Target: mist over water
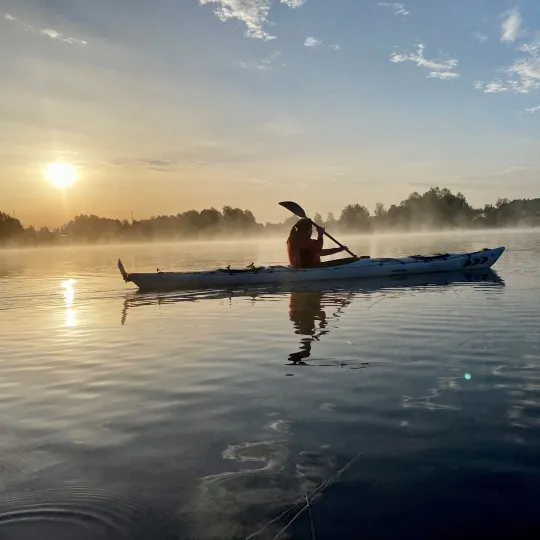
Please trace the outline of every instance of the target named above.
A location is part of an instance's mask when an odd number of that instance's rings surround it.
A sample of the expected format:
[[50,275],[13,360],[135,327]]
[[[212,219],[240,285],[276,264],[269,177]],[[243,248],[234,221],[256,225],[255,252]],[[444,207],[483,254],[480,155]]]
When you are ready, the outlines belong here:
[[[285,240],[134,244],[0,251],[0,317],[2,361],[0,379],[0,539],[139,538],[263,539],[280,538],[364,538],[527,537],[538,525],[540,370],[540,232],[498,230],[439,234],[339,236],[355,253],[381,257],[466,251],[506,245],[507,250],[491,272],[366,281],[345,285],[335,282],[288,289],[270,286],[252,290],[179,292],[142,294],[122,280],[115,263],[120,256],[128,271],[197,270],[219,267],[286,263]],[[308,512],[303,504],[315,494]]]

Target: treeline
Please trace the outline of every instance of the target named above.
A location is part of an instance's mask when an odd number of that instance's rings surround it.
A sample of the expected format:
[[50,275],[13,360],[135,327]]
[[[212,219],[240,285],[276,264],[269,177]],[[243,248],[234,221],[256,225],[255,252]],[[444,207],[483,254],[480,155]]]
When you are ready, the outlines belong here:
[[[231,238],[252,235],[286,234],[298,218],[291,216],[281,223],[258,223],[252,211],[226,206],[220,211],[212,207],[201,211],[191,210],[175,215],[157,216],[146,219],[133,221],[104,218],[93,215],[78,215],[58,229],[51,230],[45,227],[38,230],[31,226],[26,228],[16,218],[0,211],[0,245],[31,245],[73,243],[84,243],[224,238]],[[515,200],[499,199],[495,205],[486,204],[483,208],[472,208],[462,193],[453,194],[450,190],[434,187],[422,194],[415,192],[399,204],[385,208],[382,203],[377,203],[372,213],[362,204],[352,204],[345,207],[337,219],[331,212],[325,219],[318,213],[313,216],[315,222],[333,231],[352,233],[363,233],[385,231],[445,230],[467,228],[540,227],[540,198]]]

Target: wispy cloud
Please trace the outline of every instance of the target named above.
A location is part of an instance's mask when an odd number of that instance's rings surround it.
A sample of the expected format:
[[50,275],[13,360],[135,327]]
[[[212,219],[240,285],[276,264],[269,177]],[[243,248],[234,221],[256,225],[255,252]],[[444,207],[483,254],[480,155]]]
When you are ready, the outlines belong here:
[[403,3],[394,3],[384,2],[380,2],[379,1],[378,6],[383,7],[389,8],[389,9],[393,10],[394,14],[398,16],[406,16],[410,14],[410,11],[408,11]]
[[123,168],[141,168],[159,172],[174,172],[183,169],[191,169],[200,167],[205,165],[205,161],[197,161],[186,159],[182,159],[159,157],[146,157],[148,158],[130,159],[121,158],[119,159],[114,159],[104,163],[105,166]]
[[487,83],[479,81],[475,82],[475,88],[483,91],[487,93],[504,92],[509,92],[519,94],[526,94],[540,89],[540,37],[532,43],[522,45],[519,50],[528,55],[518,60],[503,72],[509,73],[510,78],[505,81],[498,79]]
[[74,44],[87,44],[87,42],[83,40],[76,38],[66,36],[63,34],[52,29],[48,29],[41,30],[40,34],[47,36],[52,39],[53,39],[67,43]]
[[3,18],[11,22],[17,23],[25,27],[24,30],[32,33],[37,34],[70,44],[81,44],[85,45],[88,43],[86,41],[81,39],[67,36],[62,33],[57,31],[53,29],[47,28],[41,30],[37,30],[30,24],[24,22],[19,18],[8,13],[4,13]]
[[535,114],[536,112],[540,112],[540,106],[536,106],[534,107],[525,109],[525,111],[524,112],[528,114]]
[[316,47],[321,45],[322,43],[323,42],[311,36],[306,38],[304,42],[304,46],[309,47]]
[[[266,31],[265,25],[269,23],[268,18],[271,8],[271,0],[199,0],[200,5],[211,4],[216,4],[217,6],[215,13],[221,21],[226,22],[231,19],[235,19],[244,23],[247,27],[246,36],[252,38],[266,40],[264,41],[275,39],[275,37]],[[281,3],[292,9],[298,8],[304,4],[306,0],[281,0]]]
[[[245,69],[253,69],[261,71],[267,71],[272,70],[279,59],[280,59],[281,55],[280,51],[274,51],[262,60],[259,62],[255,63],[239,62],[239,66]],[[287,65],[283,62],[280,67],[284,67]]]
[[487,42],[488,40],[488,36],[480,32],[475,32],[474,31],[473,36],[478,42],[483,43]]
[[270,9],[270,0],[199,0],[200,5],[211,4],[218,4],[215,13],[221,21],[226,22],[231,19],[235,19],[239,20],[245,24],[247,28],[246,33],[248,37],[266,40],[276,39],[263,28],[267,22]]
[[307,0],[281,0],[281,3],[284,4],[293,9],[297,8],[303,5],[306,1]]
[[459,78],[460,74],[455,72],[449,71],[434,71],[427,75],[427,78],[435,78],[443,80]]
[[340,46],[339,44],[331,44],[329,45],[330,49],[331,49],[335,51],[339,51],[341,47]]
[[504,93],[509,92],[510,88],[506,82],[499,79],[489,82],[479,81],[475,81],[474,86],[475,89],[482,91],[485,93]]
[[461,75],[453,70],[458,66],[458,59],[449,58],[444,60],[438,59],[429,59],[424,56],[425,46],[422,44],[418,44],[416,53],[393,53],[390,57],[390,61],[394,63],[413,62],[419,67],[423,67],[431,70],[427,77],[428,78],[437,78],[443,80],[453,79],[457,78]]
[[509,73],[517,75],[516,87],[519,93],[529,93],[540,88],[540,40],[528,45],[524,45],[521,49],[523,52],[527,52],[528,56],[517,61],[509,69]]
[[506,12],[501,16],[505,16],[501,26],[501,41],[508,41],[513,42],[517,40],[522,34],[521,29],[522,22],[522,17],[517,7],[515,7],[511,10]]

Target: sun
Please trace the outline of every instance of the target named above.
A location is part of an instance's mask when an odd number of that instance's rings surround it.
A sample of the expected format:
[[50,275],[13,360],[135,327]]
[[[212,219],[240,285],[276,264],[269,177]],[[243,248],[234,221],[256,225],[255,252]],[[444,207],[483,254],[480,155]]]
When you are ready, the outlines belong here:
[[76,179],[77,175],[77,168],[70,164],[63,162],[55,162],[47,165],[45,172],[45,176],[48,181],[56,187],[64,189],[72,185]]

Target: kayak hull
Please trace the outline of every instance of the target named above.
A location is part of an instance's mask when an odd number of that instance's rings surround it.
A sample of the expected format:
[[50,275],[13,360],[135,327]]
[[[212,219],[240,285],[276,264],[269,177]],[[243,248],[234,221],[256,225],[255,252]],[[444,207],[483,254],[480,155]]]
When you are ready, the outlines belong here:
[[268,284],[289,284],[341,279],[345,280],[430,273],[478,270],[490,268],[494,265],[504,252],[504,246],[470,253],[443,254],[429,257],[415,256],[396,259],[384,258],[361,258],[337,265],[305,269],[298,269],[287,266],[271,266],[255,267],[239,270],[229,268],[198,272],[173,272],[127,273],[119,259],[118,266],[125,281],[133,283],[141,290],[152,291],[232,287]]

